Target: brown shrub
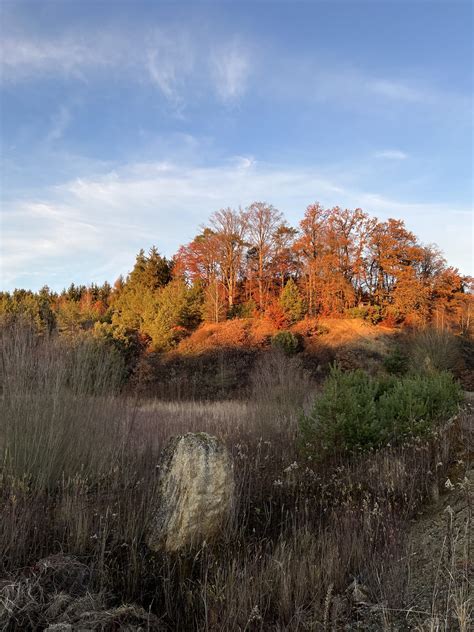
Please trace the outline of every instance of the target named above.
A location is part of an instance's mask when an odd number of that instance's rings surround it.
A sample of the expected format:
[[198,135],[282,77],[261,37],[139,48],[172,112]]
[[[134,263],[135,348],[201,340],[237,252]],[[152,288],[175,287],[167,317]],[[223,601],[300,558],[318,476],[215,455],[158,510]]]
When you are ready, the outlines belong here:
[[312,318],[307,317],[302,320],[294,324],[291,328],[292,331],[301,335],[304,337],[309,337],[316,336],[320,330],[319,320]]
[[423,370],[427,372],[449,370],[453,371],[457,369],[461,358],[459,340],[454,334],[445,329],[427,328],[413,332],[406,342],[409,360],[411,365],[414,370]]

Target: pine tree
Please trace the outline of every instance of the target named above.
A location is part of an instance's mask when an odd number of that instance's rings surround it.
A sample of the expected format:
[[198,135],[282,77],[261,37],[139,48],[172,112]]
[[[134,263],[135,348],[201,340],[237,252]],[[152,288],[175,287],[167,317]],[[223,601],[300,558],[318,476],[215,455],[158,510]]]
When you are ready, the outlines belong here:
[[188,286],[183,279],[175,279],[158,291],[156,306],[156,312],[153,319],[148,325],[147,329],[152,341],[152,347],[156,350],[164,351],[170,348],[184,335],[199,322],[201,305],[196,299],[196,291]]
[[305,311],[304,302],[301,296],[298,288],[294,280],[290,278],[281,293],[279,303],[290,323],[293,323],[299,320],[303,317]]
[[159,290],[167,285],[171,279],[171,263],[159,254],[156,248],[152,246],[147,257],[143,249],[138,253],[134,267],[114,302],[114,314],[112,320],[115,325],[137,330],[141,333],[148,334],[149,325],[155,318],[158,307],[158,298]]

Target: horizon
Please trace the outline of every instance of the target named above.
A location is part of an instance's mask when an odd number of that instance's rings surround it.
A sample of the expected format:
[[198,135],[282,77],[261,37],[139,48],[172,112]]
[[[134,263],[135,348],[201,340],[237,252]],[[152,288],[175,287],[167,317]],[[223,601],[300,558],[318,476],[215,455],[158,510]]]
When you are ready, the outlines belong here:
[[1,124],[2,290],[50,288],[57,292],[70,285],[112,282],[132,269],[137,252],[155,245],[163,256],[171,257],[181,244],[189,242],[212,213],[224,207],[245,207],[259,199],[272,204],[296,227],[308,205],[319,200],[325,207],[361,208],[373,217],[402,219],[424,244],[437,243],[449,263],[466,275],[474,275],[472,244],[472,3],[463,1],[420,2],[362,2],[312,3],[250,2],[237,6],[226,3],[68,2],[4,2],[1,7]]

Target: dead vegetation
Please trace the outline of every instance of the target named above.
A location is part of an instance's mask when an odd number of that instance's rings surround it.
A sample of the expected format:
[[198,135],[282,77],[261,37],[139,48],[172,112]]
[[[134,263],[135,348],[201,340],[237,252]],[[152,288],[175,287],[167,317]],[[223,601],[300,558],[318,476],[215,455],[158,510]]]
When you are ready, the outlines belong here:
[[[127,399],[106,389],[91,396],[84,377],[84,389],[69,388],[61,353],[48,351],[49,340],[23,342],[11,336],[3,339],[2,368],[10,376],[2,381],[0,499],[0,630],[39,630],[60,624],[72,630],[208,630],[212,632],[363,630],[411,629],[443,615],[451,627],[430,629],[467,631],[469,618],[468,584],[457,575],[447,590],[450,599],[440,598],[441,575],[413,561],[425,549],[410,526],[432,497],[449,498],[448,479],[460,491],[469,460],[459,454],[469,444],[467,411],[457,416],[428,437],[343,459],[338,457],[320,463],[303,456],[298,447],[298,419],[319,388],[306,368],[303,355],[263,354],[250,380],[251,394],[246,401],[168,401]],[[236,501],[231,522],[217,543],[178,555],[155,554],[148,549],[145,536],[156,485],[156,466],[162,448],[170,436],[189,431],[204,431],[223,439],[234,458],[236,481]],[[69,363],[79,375],[87,374],[84,354]],[[412,582],[415,566],[427,589],[422,596]],[[451,533],[460,547],[462,532],[454,521]],[[36,420],[35,442],[27,429]],[[425,600],[434,593],[436,609]],[[432,537],[444,542],[441,530]],[[440,550],[449,551],[448,538]],[[447,565],[447,581],[454,567]]]
[[135,605],[111,606],[110,599],[105,592],[89,592],[92,581],[90,569],[73,557],[57,554],[38,561],[19,576],[13,576],[0,582],[0,629],[5,630],[15,629],[20,630],[77,630],[81,629],[109,631],[116,630],[160,629],[157,617]]

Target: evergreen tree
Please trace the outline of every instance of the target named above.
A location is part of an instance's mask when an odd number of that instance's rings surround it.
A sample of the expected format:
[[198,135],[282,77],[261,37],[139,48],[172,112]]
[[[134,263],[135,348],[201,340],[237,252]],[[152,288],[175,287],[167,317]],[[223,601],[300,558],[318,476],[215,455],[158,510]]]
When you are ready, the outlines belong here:
[[112,321],[114,325],[136,330],[143,334],[149,334],[150,325],[155,319],[159,306],[159,292],[171,281],[171,263],[159,254],[155,247],[151,247],[147,257],[143,249],[138,253],[134,267],[126,281],[120,289],[114,301]]
[[291,324],[299,320],[303,317],[305,311],[303,298],[302,299],[298,288],[294,280],[290,278],[282,291],[280,297],[280,305]]
[[134,267],[127,280],[127,285],[135,287],[142,287],[148,290],[155,290],[167,284],[171,279],[171,271],[172,267],[170,262],[159,254],[155,246],[150,249],[148,256],[146,256],[143,249],[138,253]]
[[158,292],[155,316],[147,326],[147,330],[152,340],[153,349],[164,351],[170,348],[192,328],[199,322],[201,305],[194,288],[189,288],[183,279],[175,279],[168,284]]

